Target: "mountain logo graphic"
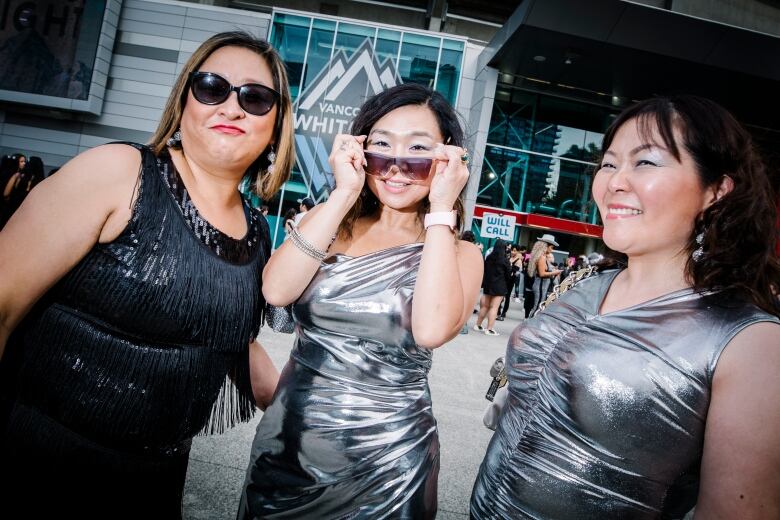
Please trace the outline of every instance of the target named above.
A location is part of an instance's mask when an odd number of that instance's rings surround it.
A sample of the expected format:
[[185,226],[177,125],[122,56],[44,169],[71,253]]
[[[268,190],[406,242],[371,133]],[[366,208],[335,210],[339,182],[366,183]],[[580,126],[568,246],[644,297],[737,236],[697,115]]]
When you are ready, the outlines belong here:
[[381,65],[377,60],[371,39],[367,38],[348,58],[344,50],[339,50],[294,103],[295,126],[296,162],[310,191],[318,201],[336,186],[333,175],[328,162],[335,135],[348,132],[352,120],[365,100],[374,95],[402,82],[391,59],[386,59]]

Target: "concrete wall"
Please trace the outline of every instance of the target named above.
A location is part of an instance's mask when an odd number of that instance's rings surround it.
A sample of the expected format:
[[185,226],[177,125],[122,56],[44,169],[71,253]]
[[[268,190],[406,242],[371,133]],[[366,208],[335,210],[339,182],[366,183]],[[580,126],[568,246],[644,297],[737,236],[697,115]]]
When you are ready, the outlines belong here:
[[473,214],[481,176],[484,156],[495,95],[498,76],[498,70],[486,66],[487,56],[483,47],[470,43],[466,47],[464,59],[461,89],[457,108],[466,118],[466,130],[468,146],[471,157],[470,175],[465,194],[465,213],[467,217],[462,229],[469,230]]
[[5,104],[0,107],[0,154],[20,152],[41,157],[47,169],[61,165],[77,154],[89,148],[115,140],[146,142],[156,127],[173,84],[182,66],[196,48],[211,35],[221,31],[241,29],[261,37],[267,37],[270,15],[168,0],[111,0],[121,7],[115,41],[113,46],[102,114],[98,116]]

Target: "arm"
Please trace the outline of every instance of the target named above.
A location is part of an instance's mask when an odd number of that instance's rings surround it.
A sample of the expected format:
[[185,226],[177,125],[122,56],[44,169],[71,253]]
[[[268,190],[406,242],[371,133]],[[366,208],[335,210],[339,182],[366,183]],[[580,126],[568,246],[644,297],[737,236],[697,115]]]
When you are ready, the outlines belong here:
[[249,346],[250,380],[255,401],[258,407],[265,410],[270,403],[276,389],[279,378],[279,373],[265,350],[259,342],[255,340]]
[[757,323],[746,328],[733,339],[721,355],[713,380],[711,401],[707,417],[698,501],[695,511],[695,519],[780,519],[780,444],[777,440],[777,433],[780,428],[780,379],[777,372],[780,365],[780,325],[772,323]]
[[[429,228],[426,232],[422,256],[415,286],[412,307],[412,332],[417,344],[425,348],[436,348],[453,338],[471,314],[473,304],[477,297],[483,274],[483,261],[477,247],[467,242],[454,240],[452,231],[447,226],[437,225]],[[459,160],[463,152],[460,148],[445,145],[437,154],[437,170],[432,181],[429,196],[431,212],[451,211],[460,192],[468,179],[469,171]]]
[[[331,240],[343,218],[356,201],[364,182],[362,146],[365,136],[356,137],[341,134],[334,139],[334,148],[329,159],[336,181],[336,186],[326,202],[317,206],[306,213],[299,226],[298,230],[303,238],[318,249],[327,251]],[[267,302],[276,306],[284,306],[296,301],[319,268],[320,262],[301,251],[288,239],[271,256],[263,271],[263,294]],[[354,146],[341,149],[344,142],[351,142]]]
[[[82,153],[61,168],[64,175],[52,177],[41,182],[39,187],[31,192],[0,234],[0,344],[0,358],[11,332],[40,297],[83,258],[96,242],[109,242],[118,236],[129,220],[132,193],[137,179],[140,158],[136,149],[123,145],[107,145]],[[106,168],[106,164],[118,165],[113,168]]]
[[21,173],[17,172],[12,176],[6,184],[4,189],[3,196],[5,199],[9,198],[11,193],[19,179]]
[[562,271],[558,270],[547,271],[547,263],[545,257],[540,257],[537,261],[537,272],[539,277],[544,278],[553,278],[558,275]]

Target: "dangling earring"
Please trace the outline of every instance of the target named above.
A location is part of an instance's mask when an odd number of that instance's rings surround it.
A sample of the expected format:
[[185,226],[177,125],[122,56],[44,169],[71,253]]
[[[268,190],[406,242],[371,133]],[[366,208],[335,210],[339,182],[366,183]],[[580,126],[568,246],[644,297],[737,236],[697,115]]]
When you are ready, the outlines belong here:
[[274,171],[275,167],[276,154],[274,150],[273,145],[271,145],[271,149],[267,156],[268,162],[269,160],[269,165],[267,168],[267,173],[271,175]]
[[172,135],[166,142],[167,146],[171,148],[179,148],[181,145],[181,134],[180,130],[176,130]]
[[695,241],[698,246],[699,247],[692,252],[692,258],[694,262],[699,262],[704,255],[703,246],[704,236],[704,232],[701,232],[696,236]]

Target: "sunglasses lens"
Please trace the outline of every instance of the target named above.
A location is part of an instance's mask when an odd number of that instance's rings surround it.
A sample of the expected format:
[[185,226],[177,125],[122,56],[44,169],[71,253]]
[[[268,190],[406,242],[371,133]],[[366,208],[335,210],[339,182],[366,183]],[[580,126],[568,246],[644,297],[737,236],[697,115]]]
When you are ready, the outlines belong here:
[[367,165],[365,169],[366,173],[372,175],[381,177],[386,176],[393,162],[393,158],[369,152],[364,152],[364,157],[365,155]]
[[271,110],[276,102],[276,94],[271,90],[261,85],[249,84],[241,87],[239,91],[239,103],[241,107],[249,113],[255,115],[265,115]]
[[422,181],[427,179],[432,169],[433,159],[427,158],[404,158],[399,160],[399,166],[402,172],[411,180],[418,181]]
[[222,103],[228,96],[230,92],[230,84],[225,79],[213,74],[203,74],[199,73],[194,75],[192,83],[192,92],[195,99],[201,103],[210,105]]

